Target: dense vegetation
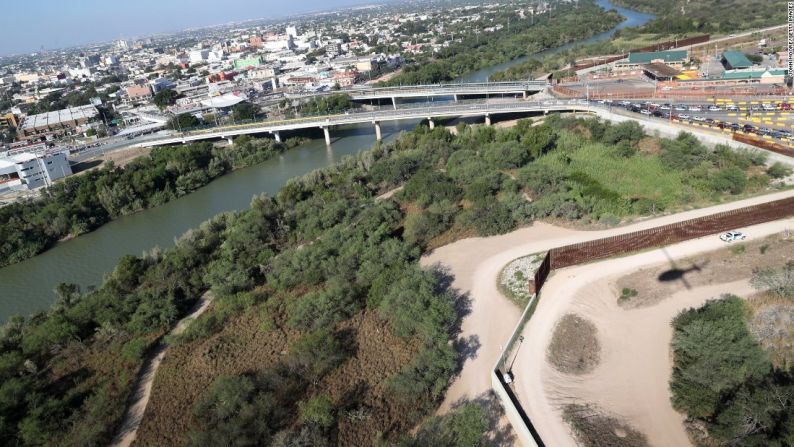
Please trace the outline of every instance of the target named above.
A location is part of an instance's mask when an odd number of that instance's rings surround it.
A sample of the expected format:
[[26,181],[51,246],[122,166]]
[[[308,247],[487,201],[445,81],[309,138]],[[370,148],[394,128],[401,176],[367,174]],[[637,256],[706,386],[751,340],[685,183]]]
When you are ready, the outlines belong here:
[[[452,343],[465,302],[448,289],[449,279],[441,272],[419,269],[418,258],[426,248],[470,234],[489,235],[507,232],[536,218],[551,216],[571,219],[612,220],[631,214],[648,214],[740,191],[733,184],[762,160],[750,153],[705,149],[688,135],[661,142],[658,153],[642,152],[644,134],[634,122],[612,125],[593,120],[549,118],[543,126],[521,121],[512,129],[460,125],[456,136],[445,129],[422,126],[393,142],[287,184],[275,197],[259,196],[245,212],[221,214],[184,235],[172,249],[123,258],[99,288],[84,293],[70,285],[59,286],[59,299],[50,311],[9,321],[0,337],[0,443],[8,445],[106,445],[118,424],[144,354],[210,289],[215,297],[212,310],[192,323],[180,340],[188,342],[215,336],[230,318],[255,308],[261,331],[271,330],[276,321],[286,321],[283,330],[298,332],[276,364],[244,374],[218,378],[195,403],[192,412],[198,428],[189,434],[193,444],[205,445],[233,437],[243,446],[271,440],[293,445],[321,445],[336,442],[342,417],[354,417],[357,409],[317,391],[315,385],[345,365],[357,349],[345,324],[363,313],[377,315],[386,330],[417,345],[415,358],[387,380],[380,398],[403,405],[409,429],[438,404],[460,361]],[[210,176],[211,166],[235,165],[235,151],[256,158],[276,148],[239,140],[233,151],[216,151],[200,144],[154,153],[148,169],[105,170],[102,178],[67,184],[59,194],[70,207],[33,223],[86,215],[86,201],[99,200],[103,218],[136,209],[188,189]],[[477,445],[480,417],[471,409],[456,417],[430,420],[430,430],[421,430],[413,437],[372,425],[390,440],[422,445]],[[144,188],[139,196],[133,186],[159,184],[143,178],[169,172],[181,175],[158,180],[167,194]],[[374,200],[378,195],[404,184],[404,189],[388,200]],[[764,184],[765,174],[755,174],[746,182],[749,189]],[[732,183],[723,183],[724,172],[730,172]]]
[[478,34],[465,35],[461,40],[435,53],[434,59],[417,64],[408,65],[403,72],[382,85],[419,84],[426,84],[451,81],[473,71],[509,61],[519,57],[588,37],[607,30],[621,22],[622,18],[613,11],[606,13],[590,0],[577,2],[578,7],[571,5],[558,7],[552,14],[539,16],[534,21],[526,20],[513,22],[509,30],[505,28],[482,37]]
[[110,163],[102,168],[71,177],[43,191],[43,198],[14,204],[0,208],[0,265],[12,264],[33,256],[49,248],[59,240],[68,236],[76,236],[93,230],[117,217],[160,205],[197,189],[229,171],[261,162],[298,143],[292,140],[283,145],[267,140],[253,140],[248,137],[239,137],[232,148],[215,148],[209,143],[152,149],[151,156],[140,157],[123,168],[117,167]]
[[656,14],[657,18],[638,29],[624,29],[619,31],[618,37],[623,37],[638,32],[654,33],[661,35],[674,35],[692,32],[703,33],[717,33],[724,34],[741,30],[746,30],[784,24],[786,19],[786,10],[783,3],[772,0],[747,1],[743,0],[704,0],[693,2],[686,0],[613,0],[616,5]]
[[746,321],[748,310],[745,302],[734,296],[728,296],[710,302],[701,308],[684,311],[673,320],[674,334],[673,340],[674,366],[671,385],[673,405],[706,428],[710,438],[724,445],[761,446],[788,446],[794,443],[794,379],[792,371],[773,367],[768,355],[759,345],[748,329]]

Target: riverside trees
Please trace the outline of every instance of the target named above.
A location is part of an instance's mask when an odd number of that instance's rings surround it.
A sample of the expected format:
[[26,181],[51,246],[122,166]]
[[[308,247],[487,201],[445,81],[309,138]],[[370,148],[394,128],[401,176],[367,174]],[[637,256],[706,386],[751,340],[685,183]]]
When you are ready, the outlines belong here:
[[75,236],[91,231],[117,217],[160,205],[197,189],[229,171],[261,162],[297,144],[296,140],[287,141],[284,145],[267,140],[254,140],[248,137],[240,137],[232,148],[216,149],[209,143],[203,143],[153,149],[151,155],[138,158],[123,168],[108,163],[105,167],[68,178],[43,191],[43,199],[12,204],[0,209],[0,266],[16,263],[42,252],[64,237]]

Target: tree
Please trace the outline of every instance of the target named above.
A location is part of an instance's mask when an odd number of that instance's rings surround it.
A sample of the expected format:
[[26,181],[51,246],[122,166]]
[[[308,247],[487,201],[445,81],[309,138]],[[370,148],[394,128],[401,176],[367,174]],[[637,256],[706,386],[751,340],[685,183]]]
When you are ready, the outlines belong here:
[[442,416],[434,416],[424,423],[414,437],[408,437],[402,440],[398,445],[408,447],[430,446],[447,447],[477,447],[485,444],[484,437],[488,427],[485,411],[481,406],[475,403],[467,403]]
[[169,106],[175,104],[176,100],[180,95],[175,91],[171,89],[164,89],[155,94],[153,100],[154,104],[158,106],[161,110]]
[[233,106],[232,110],[233,120],[237,121],[248,120],[254,120],[257,112],[254,105],[248,102],[243,102]]
[[304,423],[315,424],[326,429],[334,424],[334,417],[333,412],[334,408],[333,401],[328,397],[324,395],[313,397],[306,402],[301,402],[299,405],[301,415],[301,419]]
[[780,162],[774,162],[767,170],[767,174],[771,177],[775,179],[779,179],[784,178],[792,174],[792,169],[786,165]]
[[768,291],[781,298],[794,298],[794,264],[791,263],[780,269],[764,268],[754,272],[751,281],[752,286],[757,290],[762,291]]
[[716,191],[725,192],[729,192],[732,194],[739,194],[743,192],[747,185],[747,176],[740,168],[733,166],[716,173],[712,180],[713,187]]
[[260,414],[259,403],[257,399],[256,386],[250,378],[243,376],[236,377],[222,377],[216,380],[213,384],[197,403],[193,410],[193,414],[201,423],[201,429],[192,433],[190,437],[191,445],[199,446],[214,445],[253,446],[260,445],[270,438],[271,433],[264,414]]
[[169,122],[169,127],[175,130],[181,131],[185,131],[197,126],[199,123],[198,119],[194,115],[187,113],[183,114],[180,114],[172,118]]

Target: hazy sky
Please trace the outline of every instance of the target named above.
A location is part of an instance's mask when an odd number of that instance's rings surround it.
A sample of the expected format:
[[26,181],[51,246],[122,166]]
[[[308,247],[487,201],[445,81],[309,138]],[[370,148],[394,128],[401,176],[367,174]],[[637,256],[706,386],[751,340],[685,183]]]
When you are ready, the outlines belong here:
[[365,3],[366,0],[130,0],[122,1],[102,0],[0,0],[0,28],[4,37],[0,40],[0,54],[6,55],[39,50],[42,45],[50,49],[164,32],[178,31],[190,27],[210,25],[255,18],[276,18],[291,14],[316,10],[325,10],[343,6]]

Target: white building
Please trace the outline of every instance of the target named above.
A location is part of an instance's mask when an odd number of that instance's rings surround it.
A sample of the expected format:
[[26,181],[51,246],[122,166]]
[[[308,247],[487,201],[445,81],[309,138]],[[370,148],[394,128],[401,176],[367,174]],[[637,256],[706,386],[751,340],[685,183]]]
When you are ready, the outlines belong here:
[[67,157],[67,151],[57,153],[40,155],[27,152],[0,158],[0,191],[7,190],[29,190],[50,185],[56,180],[71,175],[72,173]]
[[199,50],[193,50],[189,52],[189,59],[190,63],[195,64],[200,63],[207,60],[209,55],[210,51],[205,49],[201,49]]

